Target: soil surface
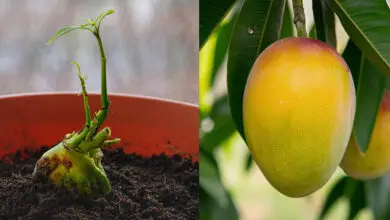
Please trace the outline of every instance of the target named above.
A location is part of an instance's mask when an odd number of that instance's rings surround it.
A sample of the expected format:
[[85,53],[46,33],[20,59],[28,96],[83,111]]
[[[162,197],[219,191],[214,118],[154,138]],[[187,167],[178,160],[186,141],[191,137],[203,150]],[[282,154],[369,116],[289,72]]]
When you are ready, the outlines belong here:
[[48,219],[64,219],[68,220],[77,219],[152,219],[187,220],[199,218],[199,185],[198,181],[199,173],[198,163],[194,163],[179,156],[168,157],[164,155],[160,155],[149,158],[145,158],[135,155],[127,155],[121,150],[109,150],[104,152],[104,158],[102,162],[112,187],[112,191],[103,197],[93,199],[78,196],[67,191],[59,189],[50,184],[33,184],[31,175],[34,169],[35,163],[48,148],[43,148],[38,152],[26,152],[28,158],[21,161],[21,153],[17,152],[12,159],[13,163],[0,162],[0,219],[18,219],[22,220],[35,219],[39,220]]

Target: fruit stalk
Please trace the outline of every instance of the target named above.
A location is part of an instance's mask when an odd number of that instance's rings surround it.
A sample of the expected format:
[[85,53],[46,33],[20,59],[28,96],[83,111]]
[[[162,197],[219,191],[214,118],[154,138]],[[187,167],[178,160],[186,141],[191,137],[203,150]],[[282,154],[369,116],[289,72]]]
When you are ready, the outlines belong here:
[[293,0],[292,3],[293,3],[294,19],[294,23],[296,27],[298,37],[307,37],[306,27],[305,20],[305,16],[303,4],[303,0]]
[[85,82],[86,77],[81,74],[80,66],[75,62],[72,63],[77,67],[77,74],[80,80],[84,105],[86,119],[84,128],[77,132],[68,133],[61,142],[43,154],[41,158],[37,161],[33,174],[33,178],[37,181],[48,181],[60,186],[71,190],[77,189],[79,193],[94,194],[104,194],[110,191],[111,187],[101,162],[103,155],[102,148],[112,144],[118,143],[120,139],[107,140],[111,135],[111,131],[109,127],[105,127],[99,131],[99,129],[104,122],[108,114],[110,104],[107,93],[106,66],[106,58],[103,46],[99,32],[100,24],[103,18],[110,14],[114,13],[113,9],[99,15],[95,20],[88,20],[88,24],[84,24],[79,26],[68,26],[58,31],[52,38],[49,43],[58,38],[65,35],[74,30],[87,30],[93,33],[98,43],[101,60],[101,93],[102,106],[91,121],[90,110]]

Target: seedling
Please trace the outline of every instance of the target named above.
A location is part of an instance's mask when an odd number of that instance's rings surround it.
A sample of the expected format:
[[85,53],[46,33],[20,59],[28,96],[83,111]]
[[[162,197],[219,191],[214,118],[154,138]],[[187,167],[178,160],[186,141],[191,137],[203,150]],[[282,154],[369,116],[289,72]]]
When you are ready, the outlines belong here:
[[105,17],[115,12],[114,10],[108,10],[107,12],[103,12],[94,20],[89,19],[87,24],[83,24],[78,26],[68,26],[61,29],[49,40],[48,44],[61,37],[75,30],[86,30],[91,32],[95,37],[99,47],[101,62],[101,107],[91,120],[90,110],[86,88],[86,82],[87,77],[82,75],[79,64],[75,62],[72,63],[77,67],[77,74],[80,80],[84,105],[86,120],[84,127],[79,131],[66,134],[63,140],[54,147],[43,154],[41,158],[37,161],[33,174],[34,180],[41,180],[50,181],[58,186],[67,188],[68,190],[77,189],[79,193],[86,194],[104,194],[110,191],[111,187],[101,162],[103,155],[102,148],[119,142],[120,139],[107,140],[111,137],[111,131],[109,127],[105,127],[99,131],[109,112],[110,103],[107,93],[106,66],[106,58],[101,38],[99,33],[101,22]]

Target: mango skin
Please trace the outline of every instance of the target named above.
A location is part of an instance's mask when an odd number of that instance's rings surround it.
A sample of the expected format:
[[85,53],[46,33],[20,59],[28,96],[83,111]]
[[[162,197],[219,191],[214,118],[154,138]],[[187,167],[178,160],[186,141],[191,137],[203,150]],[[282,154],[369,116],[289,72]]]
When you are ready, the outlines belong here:
[[284,195],[295,198],[309,195],[325,185],[339,165],[345,152],[352,130],[355,112],[356,99],[353,81],[349,68],[341,56],[332,48],[323,42],[313,39],[292,37],[279,40],[271,45],[259,55],[251,70],[244,93],[243,106],[243,113],[244,129],[248,147],[254,159],[266,178],[274,188]]
[[379,109],[371,139],[368,146],[368,149],[363,154],[356,142],[353,133],[343,159],[340,166],[347,175],[356,179],[365,180],[373,179],[381,176],[389,172],[390,172],[390,91],[385,91],[382,100],[381,105]]

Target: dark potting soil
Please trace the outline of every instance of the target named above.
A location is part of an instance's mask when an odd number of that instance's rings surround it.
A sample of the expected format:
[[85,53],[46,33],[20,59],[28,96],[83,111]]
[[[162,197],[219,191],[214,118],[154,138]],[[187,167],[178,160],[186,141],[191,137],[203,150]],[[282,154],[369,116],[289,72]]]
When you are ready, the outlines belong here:
[[187,220],[199,218],[199,185],[198,181],[199,173],[198,163],[193,164],[191,160],[177,156],[169,157],[162,155],[145,158],[135,155],[126,155],[121,149],[104,151],[103,164],[112,187],[112,191],[103,197],[97,198],[89,198],[78,196],[62,189],[57,188],[51,184],[33,184],[31,175],[34,169],[35,163],[48,148],[43,148],[38,152],[26,152],[28,159],[19,160],[21,153],[17,152],[12,159],[13,163],[0,162],[0,219],[10,220],[15,219],[21,220],[36,219],[64,219],[68,220],[77,219],[90,219],[94,220],[105,219],[152,219]]

